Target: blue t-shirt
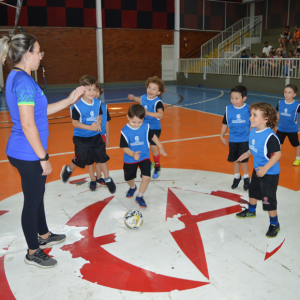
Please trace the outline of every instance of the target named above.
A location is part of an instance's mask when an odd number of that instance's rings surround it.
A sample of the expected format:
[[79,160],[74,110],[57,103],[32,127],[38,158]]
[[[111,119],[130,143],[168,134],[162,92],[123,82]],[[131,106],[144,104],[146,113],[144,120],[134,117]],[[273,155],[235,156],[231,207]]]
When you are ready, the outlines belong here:
[[[257,132],[257,128],[253,128],[250,133],[249,138],[249,150],[250,150],[254,160],[254,168],[257,169],[258,167],[262,167],[266,165],[270,159],[268,156],[267,144],[271,136],[275,136],[278,141],[279,147],[280,145],[280,141],[271,128],[267,128],[263,130]],[[271,175],[275,175],[280,173],[280,168],[278,160],[266,173],[266,174]]]
[[[90,104],[86,102],[81,98],[79,101],[70,108],[71,114],[71,118],[75,120],[77,120],[81,123],[86,125],[90,125],[95,122],[99,119],[101,103],[99,99],[94,98],[92,103]],[[73,134],[74,136],[83,137],[91,137],[101,133],[98,131],[96,131],[78,128],[76,127]]]
[[[162,100],[158,97],[157,97],[154,99],[150,99],[146,96],[148,95],[146,94],[141,97],[141,105],[147,109],[147,111],[154,113],[155,113],[158,111],[156,110],[159,102],[160,104],[161,102],[160,106],[163,107]],[[161,128],[160,118],[156,118],[149,116],[146,115],[144,121],[144,123],[146,123],[150,125],[150,129],[153,130],[160,130]]]
[[132,157],[124,153],[124,162],[127,163],[136,163],[143,160],[151,158],[150,157],[150,144],[148,138],[150,129],[148,124],[144,122],[141,126],[137,128],[133,128],[129,126],[129,124],[125,125],[122,130],[121,133],[122,135],[125,139],[128,145],[129,149],[135,152],[137,151],[141,151],[140,156],[138,161],[137,161]]
[[31,76],[30,76],[24,71],[18,71],[12,70],[8,76],[6,83],[5,93],[7,106],[8,106],[13,125],[6,149],[6,154],[12,158],[28,161],[32,161],[39,160],[39,157],[35,153],[28,141],[22,129],[18,105],[30,105],[34,106],[34,118],[44,150],[47,151],[47,146],[49,133],[48,128],[47,108],[48,102],[46,97],[41,89]]
[[280,100],[278,104],[277,109],[279,113],[279,117],[278,130],[282,132],[298,132],[297,115],[300,106],[299,102],[295,101],[291,103],[286,103],[286,101],[284,100]]
[[236,107],[232,105],[227,106],[226,109],[226,114],[227,124],[229,128],[229,142],[236,143],[244,142],[248,142],[249,138],[250,130],[250,114],[249,105],[245,103],[243,107]]

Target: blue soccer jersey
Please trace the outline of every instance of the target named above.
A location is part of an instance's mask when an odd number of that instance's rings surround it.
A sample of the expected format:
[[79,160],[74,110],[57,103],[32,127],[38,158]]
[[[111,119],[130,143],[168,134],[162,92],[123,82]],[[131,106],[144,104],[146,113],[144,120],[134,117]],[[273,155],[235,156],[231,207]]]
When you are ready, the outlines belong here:
[[244,142],[248,142],[249,138],[250,130],[250,114],[249,105],[245,103],[243,107],[236,107],[232,105],[227,106],[226,109],[226,114],[227,124],[229,128],[229,142],[235,143]]
[[[86,125],[90,125],[95,122],[99,119],[101,103],[100,100],[95,98],[91,104],[90,104],[86,102],[81,98],[78,102],[71,107],[71,115],[72,119],[77,120],[81,123]],[[73,135],[75,136],[84,137],[91,137],[101,133],[97,131],[96,131],[78,128],[75,128],[74,131]]]
[[[257,169],[258,167],[262,167],[266,165],[270,159],[268,156],[268,153],[267,144],[271,136],[275,136],[278,141],[279,147],[280,150],[280,141],[271,128],[267,128],[263,130],[257,132],[257,128],[253,128],[250,133],[249,138],[249,149],[254,159],[254,168]],[[278,161],[265,173],[269,175],[274,175],[279,174],[280,170],[279,162]]]
[[297,115],[299,111],[300,104],[296,101],[291,102],[293,103],[286,103],[286,100],[280,100],[278,104],[277,109],[279,113],[279,117],[278,130],[282,132],[298,132]]
[[[154,99],[149,99],[146,94],[141,97],[141,105],[147,109],[147,111],[154,113],[158,112],[157,111],[158,106],[159,104],[160,108],[163,108],[163,104],[162,100],[158,97],[157,97]],[[161,125],[160,118],[156,118],[148,116],[145,116],[144,123],[146,123],[150,125],[150,129],[153,130],[159,130],[161,129]]]
[[136,163],[146,159],[150,159],[150,144],[148,138],[150,129],[148,124],[144,122],[139,128],[133,128],[129,126],[129,124],[125,125],[122,130],[121,133],[125,140],[126,140],[129,149],[135,152],[140,151],[140,156],[138,161],[137,161],[132,157],[124,153],[124,162],[127,163]]

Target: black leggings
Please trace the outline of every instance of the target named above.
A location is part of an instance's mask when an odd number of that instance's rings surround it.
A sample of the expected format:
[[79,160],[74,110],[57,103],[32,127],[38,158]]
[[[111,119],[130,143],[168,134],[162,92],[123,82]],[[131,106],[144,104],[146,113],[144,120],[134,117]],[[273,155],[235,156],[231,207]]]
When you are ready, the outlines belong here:
[[29,161],[19,160],[8,156],[8,158],[11,164],[16,168],[17,168],[21,176],[22,187],[24,196],[24,203],[21,220],[23,230],[27,244],[29,249],[33,250],[39,248],[38,239],[38,235],[36,234],[42,235],[48,233],[48,229],[45,216],[44,205],[43,197],[44,197],[46,178],[48,176],[42,176],[43,171],[39,161]]

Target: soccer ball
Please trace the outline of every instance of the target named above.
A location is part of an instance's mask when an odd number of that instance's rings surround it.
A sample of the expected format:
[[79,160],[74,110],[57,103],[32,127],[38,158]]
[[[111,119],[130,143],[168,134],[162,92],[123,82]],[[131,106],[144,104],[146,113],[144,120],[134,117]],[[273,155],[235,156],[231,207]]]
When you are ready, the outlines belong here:
[[143,221],[143,217],[140,211],[136,210],[131,210],[127,212],[124,217],[124,222],[127,227],[131,229],[138,229],[141,225],[142,227]]

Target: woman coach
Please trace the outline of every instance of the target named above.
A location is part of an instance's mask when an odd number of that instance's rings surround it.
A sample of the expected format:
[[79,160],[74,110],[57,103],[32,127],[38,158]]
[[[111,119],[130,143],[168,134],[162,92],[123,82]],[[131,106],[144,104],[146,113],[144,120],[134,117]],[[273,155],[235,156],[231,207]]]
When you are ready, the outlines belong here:
[[21,220],[23,230],[28,247],[28,251],[25,257],[25,262],[43,268],[49,268],[56,265],[57,261],[49,256],[41,249],[65,240],[66,236],[61,234],[54,234],[49,231],[47,225],[44,208],[44,197],[46,178],[52,171],[52,167],[47,152],[47,145],[49,132],[47,116],[55,113],[71,105],[78,100],[84,91],[84,87],[79,87],[70,94],[69,97],[56,103],[48,105],[47,99],[43,92],[31,76],[31,72],[37,70],[43,57],[44,53],[40,51],[40,46],[35,37],[29,34],[24,33],[15,35],[12,38],[4,37],[0,40],[0,61],[3,65],[7,56],[14,66],[7,78],[5,89],[5,95],[7,104],[13,125],[9,139],[7,144],[6,153],[11,164],[18,169],[21,177],[22,186],[24,197],[24,203]]

